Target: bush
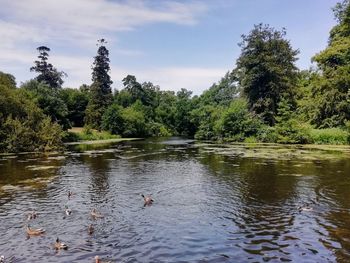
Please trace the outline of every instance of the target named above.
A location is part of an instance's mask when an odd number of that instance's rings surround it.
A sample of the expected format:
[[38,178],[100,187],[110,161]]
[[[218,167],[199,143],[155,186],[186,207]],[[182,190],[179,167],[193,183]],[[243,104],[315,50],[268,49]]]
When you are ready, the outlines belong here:
[[124,120],[122,114],[122,110],[124,109],[120,106],[116,104],[112,104],[111,106],[107,108],[107,109],[102,117],[102,129],[108,131],[112,134],[122,134],[122,133],[124,129]]
[[167,137],[172,136],[172,134],[170,130],[164,125],[160,123],[156,122],[151,122],[146,125],[147,135],[153,137]]
[[14,89],[1,85],[0,86],[0,151],[6,152],[37,151],[46,151],[58,149],[62,146],[62,129],[57,123],[53,123],[49,117],[45,116],[40,108],[32,101],[28,97],[29,94],[20,89]]
[[327,129],[312,129],[310,133],[311,139],[312,142],[316,144],[348,144],[349,142],[349,132],[346,131],[339,128],[329,128]]
[[307,124],[301,123],[297,120],[292,118],[282,123],[278,123],[275,127],[277,135],[277,141],[278,143],[299,144],[304,144],[309,143],[311,142],[310,133],[310,129]]
[[278,136],[274,127],[271,127],[266,125],[262,125],[259,130],[257,135],[257,139],[261,142],[268,143],[276,143],[278,139]]
[[223,113],[219,120],[216,122],[215,129],[215,133],[221,138],[226,141],[244,141],[245,137],[256,136],[262,124],[262,123],[250,113],[248,112],[247,105],[246,101],[242,99],[235,99],[231,104],[229,108],[225,111]]

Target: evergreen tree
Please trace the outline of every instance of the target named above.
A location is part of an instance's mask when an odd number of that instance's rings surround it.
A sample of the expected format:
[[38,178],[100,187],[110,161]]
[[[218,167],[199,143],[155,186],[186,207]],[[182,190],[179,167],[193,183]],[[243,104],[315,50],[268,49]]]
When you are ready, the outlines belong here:
[[97,54],[94,58],[92,69],[92,84],[90,87],[90,100],[86,110],[86,123],[90,125],[94,128],[100,129],[103,114],[107,107],[111,104],[113,96],[112,95],[111,85],[112,83],[109,73],[110,69],[109,62],[109,52],[105,45],[107,42],[103,39],[99,39],[97,45],[99,46]]
[[242,36],[243,41],[239,44],[242,48],[241,54],[237,62],[237,67],[236,72],[239,82],[243,89],[243,91],[247,98],[250,110],[261,116],[265,123],[270,125],[274,125],[278,104],[283,96],[288,97],[288,101],[293,101],[294,89],[297,78],[297,69],[294,63],[297,59],[298,50],[293,50],[289,41],[284,39],[286,34],[285,30],[279,31],[266,25],[259,24],[254,26],[254,29],[247,35]]
[[51,49],[45,46],[41,46],[37,48],[39,54],[38,58],[40,59],[34,62],[35,66],[31,67],[30,70],[39,73],[39,74],[35,79],[39,82],[43,82],[52,88],[61,88],[61,87],[63,83],[64,82],[62,78],[68,75],[64,72],[62,71],[58,72],[56,68],[55,69],[51,63],[48,63],[48,59],[50,50]]

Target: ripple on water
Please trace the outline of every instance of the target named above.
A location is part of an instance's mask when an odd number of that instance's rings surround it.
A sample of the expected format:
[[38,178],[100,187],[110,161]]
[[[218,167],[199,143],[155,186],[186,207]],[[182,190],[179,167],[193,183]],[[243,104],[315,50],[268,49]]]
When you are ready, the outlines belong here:
[[[48,158],[27,159],[23,156],[15,160],[3,160],[0,168],[0,184],[1,189],[0,216],[2,237],[0,241],[1,253],[8,258],[15,256],[17,262],[93,262],[95,255],[118,262],[313,262],[347,262],[350,258],[350,215],[346,197],[350,196],[346,163],[328,162],[303,162],[272,160],[257,157],[247,158],[241,154],[243,147],[238,148],[233,155],[229,149],[205,145],[187,146],[193,142],[176,139],[167,142],[145,143],[140,141],[112,147],[105,150],[92,150],[84,153],[68,152],[63,156],[57,154]],[[31,210],[37,211],[38,217],[30,222],[31,226],[47,229],[43,236],[27,238],[25,233],[26,215]],[[70,247],[67,251],[54,251],[53,245],[57,236]],[[151,194],[155,201],[152,206],[143,207],[142,194]],[[89,213],[93,207],[103,214],[104,218],[94,220]],[[90,235],[86,229],[91,223],[94,227],[94,233]],[[73,211],[69,217],[65,213],[66,204]],[[52,166],[56,168],[34,170],[32,168]],[[312,211],[304,211],[298,208],[311,206]],[[70,199],[67,194],[70,189],[74,194]],[[47,166],[42,165],[41,161],[50,161]],[[1,177],[5,172],[11,179]]]

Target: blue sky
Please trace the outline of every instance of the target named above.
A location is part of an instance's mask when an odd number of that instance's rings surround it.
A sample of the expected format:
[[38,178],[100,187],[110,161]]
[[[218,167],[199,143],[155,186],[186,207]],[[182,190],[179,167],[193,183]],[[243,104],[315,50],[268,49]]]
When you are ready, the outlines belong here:
[[122,79],[128,74],[135,75],[140,82],[151,81],[163,90],[179,90],[183,88],[190,89],[196,94],[200,94],[235,66],[235,62],[240,53],[239,43],[243,34],[248,34],[255,24],[262,22],[278,29],[285,27],[287,31],[287,38],[291,41],[293,48],[300,50],[297,66],[305,70],[311,66],[310,57],[326,47],[329,31],[335,24],[331,8],[336,4],[337,0],[248,0],[164,1],[150,0],[146,1],[86,0],[25,0],[0,0],[0,70],[15,75],[18,84],[36,76],[29,71],[37,55],[35,48],[43,44],[51,48],[50,60],[54,66],[68,74],[63,86],[78,88],[82,83],[91,84],[91,66],[96,50],[96,39],[107,38],[111,64],[111,75],[114,82],[113,87],[120,89]]

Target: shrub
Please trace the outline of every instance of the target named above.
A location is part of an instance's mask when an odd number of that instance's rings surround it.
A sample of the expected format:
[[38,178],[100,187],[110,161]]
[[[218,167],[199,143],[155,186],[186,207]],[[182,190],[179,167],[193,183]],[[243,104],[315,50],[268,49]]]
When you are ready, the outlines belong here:
[[345,130],[343,130],[339,128],[330,128],[326,129],[312,129],[310,133],[311,139],[313,143],[318,144],[345,144],[349,143],[349,133]]

